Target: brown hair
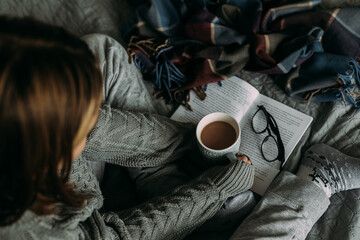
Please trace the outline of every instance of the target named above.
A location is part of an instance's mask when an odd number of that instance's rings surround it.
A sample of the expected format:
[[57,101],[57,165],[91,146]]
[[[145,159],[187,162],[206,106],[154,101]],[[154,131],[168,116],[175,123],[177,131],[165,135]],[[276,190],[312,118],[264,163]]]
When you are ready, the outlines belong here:
[[[0,226],[10,224],[19,219],[26,210],[30,209],[40,215],[53,212],[52,207],[54,203],[60,202],[79,208],[87,197],[79,195],[68,181],[72,163],[72,152],[77,136],[87,133],[78,133],[81,126],[89,121],[89,116],[95,116],[100,105],[102,90],[102,80],[100,71],[95,57],[84,42],[61,28],[48,25],[34,20],[0,17],[0,190]],[[58,171],[61,165],[63,170]]]

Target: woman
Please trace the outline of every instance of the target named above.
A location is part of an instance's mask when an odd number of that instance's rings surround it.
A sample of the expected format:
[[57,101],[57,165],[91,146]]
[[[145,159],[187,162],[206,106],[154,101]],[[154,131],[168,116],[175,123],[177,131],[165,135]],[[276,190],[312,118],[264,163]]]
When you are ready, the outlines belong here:
[[[2,57],[0,61],[0,129],[1,133],[0,148],[0,169],[1,173],[0,190],[0,239],[47,239],[51,238],[66,239],[144,239],[181,238],[216,213],[226,199],[248,189],[252,185],[254,172],[252,166],[241,161],[208,170],[196,179],[171,191],[168,195],[156,198],[138,207],[124,211],[99,213],[103,200],[97,179],[89,166],[88,161],[107,162],[130,167],[151,167],[177,160],[189,147],[188,143],[193,137],[192,126],[177,123],[158,115],[135,113],[113,109],[121,100],[121,92],[125,87],[114,81],[115,70],[111,73],[109,69],[119,69],[124,73],[133,65],[119,65],[125,58],[125,52],[114,40],[101,36],[88,37],[87,41],[99,59],[106,58],[107,66],[101,65],[106,80],[102,80],[100,69],[96,59],[85,42],[76,38],[62,29],[28,19],[15,19],[0,17],[0,49]],[[112,45],[103,52],[102,47]]]
[[[135,97],[146,97],[145,90],[133,65],[126,63],[127,57],[123,48],[111,38],[97,35],[87,37],[85,43],[62,29],[27,19],[13,19],[0,17],[0,221],[0,239],[181,239],[215,214],[227,198],[248,190],[254,180],[254,169],[245,159],[209,169],[196,179],[174,189],[167,194],[130,209],[113,212],[100,212],[103,202],[98,180],[89,165],[90,161],[97,163],[111,163],[128,167],[153,167],[176,161],[189,149],[193,134],[192,127],[155,114],[135,113],[112,108],[132,109],[137,104],[123,97],[130,88]],[[360,187],[360,160],[346,155],[326,145],[316,145],[307,151],[296,176],[286,171],[282,172],[272,184],[256,207],[233,234],[233,239],[257,239],[261,238],[304,239],[312,226],[328,207],[330,196],[341,191]],[[154,111],[154,106],[136,106],[144,112]],[[123,85],[125,79],[131,79],[132,85]]]

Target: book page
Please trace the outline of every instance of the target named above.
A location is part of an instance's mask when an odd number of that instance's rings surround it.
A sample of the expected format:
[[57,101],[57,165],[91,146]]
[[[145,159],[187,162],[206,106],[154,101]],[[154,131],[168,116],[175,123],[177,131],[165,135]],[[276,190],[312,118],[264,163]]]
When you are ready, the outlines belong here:
[[213,112],[224,112],[233,116],[239,122],[259,94],[259,92],[252,86],[243,80],[237,77],[231,77],[222,82],[222,86],[219,86],[218,83],[209,83],[206,91],[207,97],[202,101],[198,98],[194,92],[190,90],[190,101],[189,103],[193,110],[194,111],[190,111],[181,105],[171,117],[171,119],[183,122],[188,122],[197,123],[206,115]]
[[252,117],[258,109],[257,105],[263,105],[266,109],[274,118],[279,128],[280,135],[284,145],[285,151],[285,161],[288,159],[291,153],[309,126],[313,118],[288,106],[268,97],[260,94],[248,111],[240,123],[242,133],[241,134],[241,140],[240,151],[249,156],[256,169],[254,184],[252,190],[261,196],[279,172],[280,166],[280,161],[277,161],[269,163],[263,157],[261,153],[261,145],[268,133],[256,134],[251,127],[251,121]]
[[241,138],[240,151],[249,156],[255,167],[256,171],[253,187],[251,189],[258,194],[262,195],[279,172],[281,162],[277,161],[270,163],[264,160],[261,154],[261,144],[263,140],[267,135],[266,133],[260,134],[256,134],[251,127],[251,120],[253,115],[257,109],[257,105],[264,105],[266,109],[275,119],[278,125],[281,137],[283,141],[285,149],[285,162],[297,144],[312,121],[311,117],[275,100],[260,94],[256,89],[246,82],[235,76],[223,81],[222,88],[216,83],[209,84],[206,92],[207,96],[204,101],[199,100],[195,93],[191,92],[189,105],[194,109],[191,112],[181,105],[170,118],[182,122],[191,122],[196,124],[206,115],[213,112],[225,112],[235,117],[241,125]]

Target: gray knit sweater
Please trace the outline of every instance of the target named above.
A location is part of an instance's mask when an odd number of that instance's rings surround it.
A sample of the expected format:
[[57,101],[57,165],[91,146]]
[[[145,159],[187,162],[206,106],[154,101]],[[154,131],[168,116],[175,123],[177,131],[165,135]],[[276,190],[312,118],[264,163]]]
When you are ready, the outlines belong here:
[[146,167],[157,166],[178,159],[188,148],[188,143],[193,137],[191,128],[185,124],[175,122],[163,116],[128,112],[112,109],[107,104],[101,107],[98,121],[88,140],[86,148],[80,157],[74,161],[70,180],[75,183],[76,191],[92,196],[81,209],[76,209],[59,203],[61,210],[58,215],[38,216],[30,211],[25,212],[21,219],[12,225],[0,228],[0,239],[153,239],[181,239],[206,220],[213,216],[227,198],[247,190],[252,185],[254,172],[253,167],[240,161],[224,167],[216,167],[206,171],[199,177],[185,185],[178,187],[165,196],[157,198],[131,209],[118,212],[98,213],[103,201],[98,182],[87,161],[103,161],[130,167]]

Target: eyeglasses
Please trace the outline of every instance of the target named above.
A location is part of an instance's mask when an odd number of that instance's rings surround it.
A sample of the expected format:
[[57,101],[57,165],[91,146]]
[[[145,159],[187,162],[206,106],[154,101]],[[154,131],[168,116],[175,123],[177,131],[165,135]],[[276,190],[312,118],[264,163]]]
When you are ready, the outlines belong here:
[[[260,134],[265,133],[267,130],[268,135],[263,139],[261,146],[261,152],[264,159],[269,162],[273,162],[277,160],[281,161],[281,167],[284,162],[285,152],[283,142],[282,142],[278,126],[273,116],[267,111],[263,105],[258,105],[258,109],[255,113],[252,118],[251,124],[252,128],[255,133]],[[272,131],[276,136],[272,135]]]

